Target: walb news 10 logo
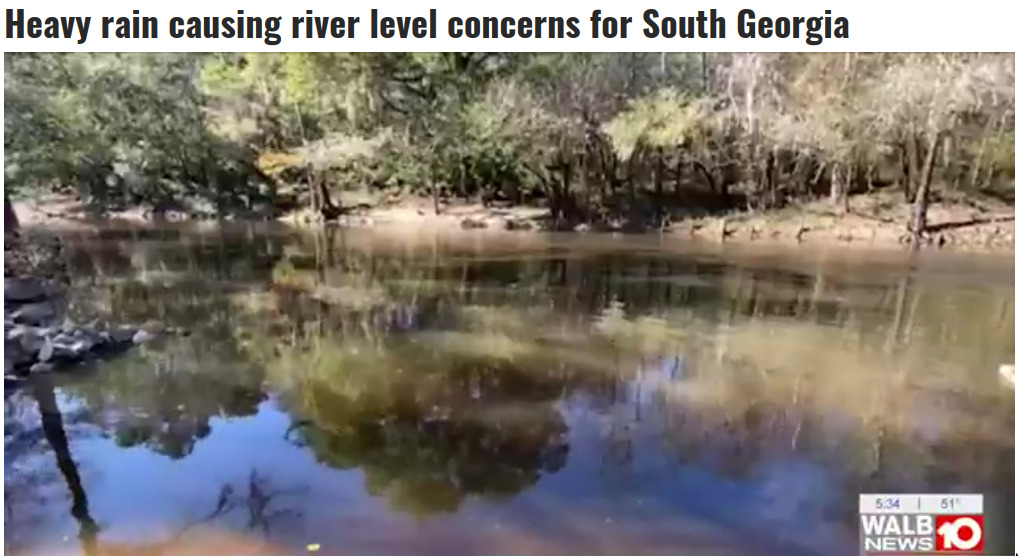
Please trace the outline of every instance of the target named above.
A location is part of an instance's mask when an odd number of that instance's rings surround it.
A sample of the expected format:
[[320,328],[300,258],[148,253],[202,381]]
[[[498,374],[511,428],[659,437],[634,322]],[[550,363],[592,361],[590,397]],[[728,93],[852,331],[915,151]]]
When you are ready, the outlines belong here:
[[866,555],[982,554],[984,543],[983,516],[983,495],[890,495],[860,494],[860,540],[861,552]]

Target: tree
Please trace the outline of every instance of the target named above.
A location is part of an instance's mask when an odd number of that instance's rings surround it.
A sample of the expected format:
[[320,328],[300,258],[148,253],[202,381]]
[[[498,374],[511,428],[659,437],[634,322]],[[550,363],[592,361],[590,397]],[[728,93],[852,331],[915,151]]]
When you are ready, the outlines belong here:
[[[623,159],[629,160],[635,157],[648,154],[654,158],[655,205],[659,217],[664,203],[663,188],[665,169],[665,152],[685,148],[694,136],[699,134],[704,124],[699,105],[690,101],[675,89],[660,89],[651,96],[637,99],[607,124],[606,129],[616,150]],[[631,198],[635,200],[635,191],[631,182]]]
[[5,213],[4,218],[5,226],[5,234],[17,231],[19,228],[19,222],[10,200],[10,196],[5,192]]
[[[5,174],[11,196],[73,189],[99,213],[135,206],[210,215],[275,215],[304,205],[331,217],[343,212],[337,190],[355,189],[372,194],[411,193],[429,197],[436,213],[442,211],[442,196],[547,204],[553,222],[628,220],[637,227],[673,208],[691,213],[736,208],[769,209],[826,195],[834,206],[847,211],[850,196],[895,182],[914,210],[910,225],[915,240],[923,236],[933,188],[962,193],[989,189],[1006,198],[1013,189],[1014,80],[1012,54],[839,54],[493,53],[62,54],[6,54]],[[664,195],[668,181],[683,195]]]
[[916,151],[925,152],[921,167],[917,167],[915,162],[910,162],[910,174],[918,176],[909,230],[913,244],[918,246],[927,230],[927,214],[934,172],[945,138],[956,135],[963,124],[977,114],[979,107],[991,104],[1000,97],[1014,99],[1014,86],[1013,73],[995,56],[937,54],[933,55],[914,55],[888,67],[876,91],[884,101],[878,117],[884,127],[909,129],[915,139],[915,146],[911,156],[917,160]]

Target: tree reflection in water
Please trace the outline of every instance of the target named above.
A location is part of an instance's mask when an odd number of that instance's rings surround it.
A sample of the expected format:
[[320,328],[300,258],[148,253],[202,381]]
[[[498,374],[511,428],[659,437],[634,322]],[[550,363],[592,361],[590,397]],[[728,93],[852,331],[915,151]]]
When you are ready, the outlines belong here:
[[446,384],[438,393],[394,380],[380,390],[361,393],[359,397],[344,396],[326,383],[305,383],[291,407],[294,414],[308,417],[292,426],[290,438],[312,450],[319,461],[339,469],[361,468],[364,473],[368,493],[386,498],[392,507],[421,518],[434,513],[455,512],[469,495],[491,500],[508,500],[537,482],[543,474],[555,473],[564,467],[569,453],[566,424],[553,402],[559,390],[530,382],[511,368],[489,369],[461,367],[440,376],[420,377],[416,380]]
[[45,374],[39,374],[32,377],[30,381],[32,395],[37,401],[43,432],[48,444],[53,451],[57,465],[67,487],[71,500],[71,514],[80,526],[78,535],[85,553],[91,555],[97,554],[97,538],[99,526],[90,514],[88,499],[82,483],[77,464],[73,459],[64,426],[63,417],[58,405],[51,377]]
[[[672,257],[646,258],[618,251],[587,256],[454,256],[431,244],[389,247],[336,245],[341,237],[287,240],[287,245],[248,257],[242,249],[167,248],[170,285],[137,279],[133,270],[110,270],[108,278],[80,286],[79,294],[129,321],[155,314],[169,326],[192,329],[192,337],[164,339],[61,388],[61,392],[88,408],[98,425],[122,446],[142,446],[180,461],[166,462],[187,475],[207,444],[216,453],[238,428],[275,436],[290,422],[289,438],[329,468],[362,471],[365,489],[399,512],[416,516],[459,511],[460,519],[438,520],[436,526],[473,520],[479,512],[515,512],[579,476],[585,501],[568,507],[578,521],[603,502],[626,512],[629,495],[659,504],[662,522],[711,503],[724,517],[752,504],[723,497],[732,484],[754,490],[776,468],[781,492],[822,490],[828,497],[823,508],[788,505],[795,518],[774,521],[756,514],[725,524],[735,535],[797,524],[852,524],[858,491],[955,488],[1013,491],[1013,449],[1011,401],[974,370],[987,369],[992,380],[1000,356],[1013,352],[1013,321],[1004,316],[1013,305],[1013,291],[993,284],[980,289],[914,276],[850,276],[821,267],[801,272]],[[275,534],[290,527],[260,476],[218,498],[214,521],[236,519],[235,528]],[[70,471],[63,473],[84,540],[92,533],[80,478]],[[307,461],[305,452],[276,446],[266,472],[284,475]],[[66,437],[46,433],[63,471],[69,458]],[[343,483],[350,476],[315,467],[315,481]],[[223,466],[246,475],[246,464],[229,454]],[[690,474],[699,478],[695,497],[680,489]],[[483,509],[465,500],[517,501]],[[162,519],[174,523],[181,509],[169,502]],[[263,449],[256,441],[237,452],[242,459]],[[530,488],[540,495],[520,501],[514,497]],[[37,405],[54,407],[41,391]],[[801,469],[813,470],[812,482],[805,481]],[[247,417],[235,430],[229,418]],[[369,503],[352,513],[375,511]]]

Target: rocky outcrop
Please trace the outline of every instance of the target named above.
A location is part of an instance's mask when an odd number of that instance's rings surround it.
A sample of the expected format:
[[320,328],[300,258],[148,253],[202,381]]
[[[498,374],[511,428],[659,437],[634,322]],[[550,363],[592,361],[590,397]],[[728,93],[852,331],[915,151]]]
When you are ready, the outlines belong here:
[[88,324],[76,323],[66,315],[64,299],[61,289],[51,282],[26,278],[5,278],[4,290],[4,373],[7,378],[62,369],[92,359],[123,351],[152,338],[153,334],[145,330],[125,327],[109,327],[97,321]]

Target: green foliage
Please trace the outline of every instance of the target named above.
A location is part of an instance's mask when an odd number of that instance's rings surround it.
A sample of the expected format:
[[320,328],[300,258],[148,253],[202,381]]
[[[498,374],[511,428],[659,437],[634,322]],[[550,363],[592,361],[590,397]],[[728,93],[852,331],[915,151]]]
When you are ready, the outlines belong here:
[[639,148],[661,148],[670,149],[682,146],[691,139],[703,122],[698,106],[677,90],[670,88],[660,89],[650,96],[633,100],[629,106],[606,125],[606,130],[620,156],[625,159],[630,158]]
[[555,213],[572,203],[575,215],[621,211],[650,201],[679,203],[678,191],[701,188],[699,199],[717,196],[729,205],[728,186],[741,186],[747,201],[776,198],[778,183],[788,193],[813,195],[811,188],[834,177],[859,181],[868,168],[902,166],[918,176],[920,156],[909,157],[903,146],[917,144],[921,156],[934,137],[952,136],[956,154],[933,165],[939,179],[968,174],[974,179],[952,181],[981,187],[1013,175],[1014,57],[1010,54],[862,54],[470,53],[22,54],[5,56],[5,179],[14,193],[47,193],[55,188],[74,188],[98,210],[141,205],[223,212],[261,209],[278,202],[276,188],[322,182],[327,189],[391,189],[467,196],[496,192],[513,199],[547,200]]
[[1014,180],[1015,174],[1015,143],[1016,145],[1015,131],[1012,130],[989,140],[987,144],[987,158],[990,165],[1000,171],[1006,176]]
[[84,199],[100,209],[139,203],[179,202],[195,198],[215,199],[251,177],[246,175],[247,154],[242,146],[225,143],[208,131],[204,98],[196,85],[201,56],[166,54],[77,55],[55,54],[30,57],[10,56],[12,73],[5,83],[5,108],[24,116],[5,119],[5,130],[8,134],[6,176],[17,189],[75,185]]

